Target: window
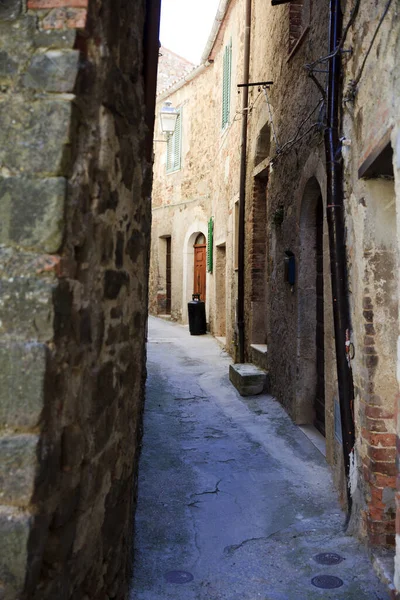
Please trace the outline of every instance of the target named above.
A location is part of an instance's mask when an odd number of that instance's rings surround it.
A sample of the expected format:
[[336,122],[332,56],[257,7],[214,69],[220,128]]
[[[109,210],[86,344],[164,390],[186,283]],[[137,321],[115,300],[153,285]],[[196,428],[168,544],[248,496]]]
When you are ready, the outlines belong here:
[[297,44],[300,40],[308,27],[310,22],[310,0],[291,0],[289,7],[289,54],[293,51]]
[[226,127],[229,122],[230,105],[231,87],[231,78],[232,56],[232,39],[229,44],[225,48],[223,59],[223,74],[222,97],[222,130]]
[[181,162],[182,122],[182,112],[180,109],[177,119],[174,133],[170,135],[167,141],[167,154],[166,169],[167,173],[169,173],[180,170],[181,166]]

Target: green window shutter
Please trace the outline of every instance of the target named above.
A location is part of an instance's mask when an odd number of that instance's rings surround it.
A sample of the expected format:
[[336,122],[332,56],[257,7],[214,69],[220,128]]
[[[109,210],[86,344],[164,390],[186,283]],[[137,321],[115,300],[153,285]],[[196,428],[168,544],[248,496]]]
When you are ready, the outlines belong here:
[[167,141],[167,155],[166,168],[167,174],[178,170],[181,168],[181,157],[182,135],[182,112],[180,111],[177,119],[174,133],[170,135]]
[[207,255],[207,271],[210,273],[214,272],[213,271],[213,218],[211,217],[208,223],[208,234]]
[[222,129],[228,124],[229,120],[230,109],[231,87],[232,61],[232,40],[225,48],[223,59],[223,70],[222,93]]

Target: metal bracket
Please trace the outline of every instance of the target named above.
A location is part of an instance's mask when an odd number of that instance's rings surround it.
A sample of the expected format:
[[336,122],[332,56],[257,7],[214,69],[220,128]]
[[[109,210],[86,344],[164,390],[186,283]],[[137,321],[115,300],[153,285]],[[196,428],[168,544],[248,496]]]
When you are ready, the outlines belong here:
[[272,85],[273,85],[273,81],[267,81],[263,82],[259,82],[243,84],[237,84],[237,86],[238,88],[249,87],[257,86],[268,87]]

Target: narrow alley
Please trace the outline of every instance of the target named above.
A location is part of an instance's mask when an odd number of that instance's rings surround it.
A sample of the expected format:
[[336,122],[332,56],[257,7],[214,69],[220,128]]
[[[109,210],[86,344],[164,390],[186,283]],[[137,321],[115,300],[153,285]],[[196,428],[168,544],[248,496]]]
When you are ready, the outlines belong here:
[[376,577],[366,551],[355,538],[343,533],[344,515],[339,506],[328,466],[322,455],[270,395],[241,398],[228,380],[229,357],[211,336],[190,336],[186,327],[152,317],[149,321],[148,354],[148,376],[143,445],[139,474],[139,489],[135,537],[135,563],[131,600],[298,600],[308,599],[386,600],[389,596]]

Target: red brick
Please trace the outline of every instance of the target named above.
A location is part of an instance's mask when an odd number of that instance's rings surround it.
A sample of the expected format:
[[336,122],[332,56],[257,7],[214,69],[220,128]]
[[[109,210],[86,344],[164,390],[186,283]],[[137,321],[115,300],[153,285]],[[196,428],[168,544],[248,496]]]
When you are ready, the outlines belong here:
[[369,515],[372,520],[376,526],[377,527],[382,525],[382,522],[384,518],[384,510],[382,507],[370,506],[369,509]]
[[27,9],[38,9],[61,8],[65,7],[72,8],[88,8],[88,0],[28,0],[27,5]]
[[373,406],[369,404],[365,404],[365,414],[367,417],[385,419],[393,419],[394,417],[393,410],[391,410],[387,408],[377,406]]
[[367,451],[370,458],[375,461],[384,462],[394,462],[396,457],[396,448],[392,447],[379,448],[374,446],[369,446]]
[[395,434],[385,433],[387,434],[377,433],[369,433],[369,441],[372,446],[379,447],[396,447],[396,440],[397,436]]
[[374,486],[380,488],[386,488],[395,489],[396,487],[396,478],[395,476],[391,476],[383,475],[378,473],[374,473],[371,479],[372,479]]
[[388,431],[386,423],[386,421],[381,419],[374,419],[367,417],[366,420],[366,427],[369,432],[374,432],[385,433]]
[[55,8],[43,19],[42,24],[43,29],[47,30],[54,29],[84,29],[86,25],[87,14],[87,10],[82,8]]
[[368,335],[375,335],[376,332],[375,331],[374,325],[372,323],[368,323],[364,325],[365,333]]
[[[395,525],[394,520],[387,520],[383,521],[380,517],[376,520],[372,520],[368,519],[367,522],[368,531],[374,534],[393,534],[395,530]],[[384,515],[383,516],[384,519]]]
[[379,503],[381,503],[383,508],[385,506],[382,501],[383,493],[383,488],[376,487],[372,484],[370,488],[371,499],[371,503],[373,503],[376,507]]
[[395,477],[397,474],[397,468],[394,460],[389,462],[379,461],[373,460],[367,457],[363,459],[363,461],[365,468],[371,471],[370,479],[375,476],[379,474],[386,476],[390,476]]
[[371,546],[376,547],[382,547],[386,545],[386,535],[384,534],[370,534],[368,537]]

